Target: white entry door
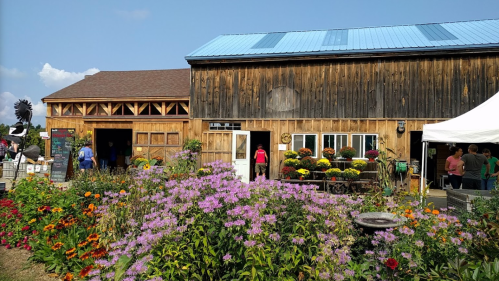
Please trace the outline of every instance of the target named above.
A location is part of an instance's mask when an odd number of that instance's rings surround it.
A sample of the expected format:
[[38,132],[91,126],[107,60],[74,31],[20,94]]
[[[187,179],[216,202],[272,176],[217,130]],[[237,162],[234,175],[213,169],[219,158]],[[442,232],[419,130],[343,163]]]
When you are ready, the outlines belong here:
[[250,161],[251,157],[250,152],[250,131],[233,131],[232,146],[232,161],[236,170],[236,174],[242,176],[242,182],[249,183],[250,177]]

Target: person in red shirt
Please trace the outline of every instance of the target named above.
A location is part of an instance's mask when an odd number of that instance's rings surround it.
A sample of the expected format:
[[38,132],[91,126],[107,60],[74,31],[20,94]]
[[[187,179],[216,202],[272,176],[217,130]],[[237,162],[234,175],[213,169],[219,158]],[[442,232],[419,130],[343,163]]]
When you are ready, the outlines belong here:
[[261,172],[263,177],[265,177],[267,163],[268,161],[268,157],[266,152],[261,144],[257,145],[258,148],[254,155],[254,159],[256,159],[255,169],[256,173],[257,178]]

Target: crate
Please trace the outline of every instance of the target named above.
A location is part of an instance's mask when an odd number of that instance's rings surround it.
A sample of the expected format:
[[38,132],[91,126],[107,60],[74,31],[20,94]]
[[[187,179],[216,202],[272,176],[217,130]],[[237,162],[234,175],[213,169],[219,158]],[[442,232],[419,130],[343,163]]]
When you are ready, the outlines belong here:
[[457,190],[447,190],[447,207],[453,207],[456,209],[452,212],[456,213],[471,212],[473,209],[473,200],[479,197],[483,197],[485,199],[490,199],[491,195],[490,191],[482,190],[472,190],[461,189]]
[[[13,161],[4,161],[3,164],[3,178],[9,179],[13,179],[15,174],[16,168]],[[28,163],[21,163],[19,167],[18,178],[25,178],[27,175],[26,171]]]

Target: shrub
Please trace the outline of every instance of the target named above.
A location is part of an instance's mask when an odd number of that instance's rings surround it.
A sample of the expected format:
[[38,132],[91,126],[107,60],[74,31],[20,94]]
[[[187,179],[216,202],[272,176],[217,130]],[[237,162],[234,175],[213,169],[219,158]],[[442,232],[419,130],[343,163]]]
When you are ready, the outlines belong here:
[[298,169],[297,171],[298,175],[304,178],[308,178],[310,174],[310,171],[306,169],[305,169],[301,168],[303,169]]
[[293,167],[291,167],[285,166],[281,171],[284,176],[287,177],[295,178],[296,176],[296,169]]
[[298,153],[297,152],[292,150],[287,150],[289,151],[284,152],[284,155],[286,159],[293,159],[298,157]]
[[348,168],[344,170],[342,176],[347,179],[357,179],[359,176],[360,175],[360,171],[350,168]]
[[326,169],[331,167],[330,161],[327,159],[321,159],[317,161],[317,167],[322,169],[325,168],[326,168]]
[[197,175],[201,177],[201,176],[205,176],[213,174],[212,173],[211,169],[206,167],[203,167],[198,170]]
[[356,152],[356,151],[353,147],[345,146],[343,147],[342,147],[340,151],[340,155],[344,158],[351,158],[355,156]]
[[302,158],[309,156],[312,156],[312,151],[308,148],[300,148],[298,152],[299,156]]
[[338,168],[330,168],[332,169],[328,169],[325,173],[328,178],[335,177],[340,177],[342,173],[340,169]]
[[328,148],[330,147],[326,148],[322,151],[323,158],[324,157],[330,159],[334,159],[335,157],[335,150],[332,148]]
[[379,156],[379,152],[376,150],[370,150],[366,152],[364,156],[367,158],[372,159],[377,158]]
[[351,166],[352,168],[357,170],[362,171],[366,168],[367,164],[367,162],[363,160],[354,160],[351,164]]
[[300,166],[300,160],[291,158],[287,159],[284,160],[284,165],[287,166],[297,168]]
[[313,158],[309,156],[302,158],[300,162],[300,166],[306,169],[311,170],[315,170],[315,169],[317,166],[317,161]]
[[187,138],[184,142],[183,149],[184,151],[188,150],[195,153],[200,153],[202,149],[202,142],[196,139],[191,139]]

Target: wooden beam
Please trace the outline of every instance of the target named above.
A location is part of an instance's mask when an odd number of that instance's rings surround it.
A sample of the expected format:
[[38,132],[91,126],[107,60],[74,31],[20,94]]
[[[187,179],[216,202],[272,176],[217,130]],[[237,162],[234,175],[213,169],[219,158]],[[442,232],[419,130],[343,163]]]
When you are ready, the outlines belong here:
[[166,110],[166,113],[164,114],[168,114],[168,113],[173,107],[174,105],[175,107],[176,102],[173,102],[169,104]]
[[133,111],[135,116],[138,116],[139,112],[138,106],[138,102],[135,102],[134,105],[134,109]]
[[[61,115],[66,115],[64,113],[70,108],[72,104],[70,102],[68,105],[67,103],[64,107],[63,112],[62,110],[63,114]],[[72,113],[71,111],[71,113],[70,116]]]
[[[175,97],[138,97],[132,98],[128,97],[124,98],[119,97],[117,98],[112,98],[112,102],[129,102],[133,101],[144,102],[151,102],[174,101],[189,101],[189,96]],[[47,99],[43,99],[43,102],[50,103],[65,102],[63,103],[72,102],[74,103],[77,102],[83,103],[84,102],[90,103],[95,102],[109,102],[110,98],[70,98],[72,99],[64,98],[55,98],[53,99],[49,98]]]
[[[84,111],[81,105],[77,103],[73,105],[76,106],[81,113],[84,114]],[[73,109],[74,111],[74,108]]]
[[148,103],[143,103],[140,107],[138,112],[139,114],[143,112],[142,111],[150,104]]
[[135,109],[133,104],[131,103],[126,103],[126,105],[130,110],[131,111],[135,114],[133,115],[137,115],[135,113]]
[[156,103],[152,103],[152,104],[161,114],[162,106],[160,104]]
[[108,110],[108,106],[105,104],[101,103],[100,105],[99,103],[100,108],[101,108],[105,111],[106,115],[110,116],[109,115],[111,114],[109,114],[110,112]]
[[109,117],[111,114],[112,108],[112,104],[110,103],[109,102],[107,106],[108,110],[107,112]]
[[115,105],[112,110],[112,114],[113,114],[121,107],[119,106],[123,106],[123,103],[119,103]]
[[181,102],[179,103],[188,114],[189,112],[189,107],[185,104],[187,103]]
[[83,111],[82,112],[83,116],[86,116],[87,114],[87,104],[85,103],[83,103]]
[[92,105],[91,103],[89,107],[87,107],[87,109],[86,114],[88,115],[96,106],[97,104],[96,103],[92,103]]
[[162,116],[165,116],[166,115],[166,111],[165,102],[162,102],[161,108],[161,112]]

